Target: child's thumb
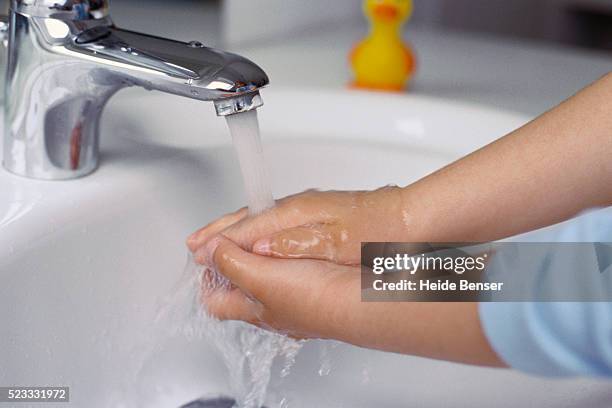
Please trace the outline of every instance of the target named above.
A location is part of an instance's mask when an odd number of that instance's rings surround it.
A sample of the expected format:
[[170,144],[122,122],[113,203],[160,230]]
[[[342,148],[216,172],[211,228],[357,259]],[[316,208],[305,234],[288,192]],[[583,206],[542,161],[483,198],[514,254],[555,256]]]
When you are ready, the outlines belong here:
[[270,265],[271,259],[250,253],[244,250],[239,246],[230,240],[220,235],[210,241],[204,250],[207,254],[203,255],[209,265],[219,273],[226,277],[234,284],[245,292],[257,297],[262,283],[265,279],[266,271],[273,266]]

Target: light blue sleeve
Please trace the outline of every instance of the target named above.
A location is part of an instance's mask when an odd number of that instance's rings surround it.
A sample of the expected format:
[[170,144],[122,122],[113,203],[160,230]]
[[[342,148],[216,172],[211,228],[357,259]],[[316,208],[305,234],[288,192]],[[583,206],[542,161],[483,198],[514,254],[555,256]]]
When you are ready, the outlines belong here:
[[[612,377],[612,303],[598,302],[567,303],[555,302],[543,302],[537,303],[523,302],[521,303],[481,303],[479,307],[481,321],[485,333],[495,351],[509,366],[528,373],[550,377],[589,376]],[[586,214],[560,226],[520,237],[521,241],[544,242],[612,242],[612,207]],[[612,274],[612,259],[602,259],[606,266],[602,272]],[[612,287],[605,289],[610,292],[612,297]]]

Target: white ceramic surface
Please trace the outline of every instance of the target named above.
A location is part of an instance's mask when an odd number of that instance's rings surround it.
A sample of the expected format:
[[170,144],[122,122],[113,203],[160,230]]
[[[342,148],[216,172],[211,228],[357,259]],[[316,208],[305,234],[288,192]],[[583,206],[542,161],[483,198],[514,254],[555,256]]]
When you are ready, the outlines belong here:
[[[214,116],[212,105],[131,89],[115,97],[106,110],[102,134],[103,163],[93,176],[67,182],[45,182],[23,179],[0,170],[0,385],[62,385],[71,387],[72,407],[177,407],[205,393],[227,393],[227,373],[217,354],[204,344],[179,339],[151,338],[151,327],[160,298],[167,294],[182,272],[186,251],[183,240],[192,230],[244,204],[240,176],[224,121]],[[270,88],[263,93],[266,105],[259,113],[274,194],[281,196],[313,187],[328,189],[364,189],[389,184],[407,184],[526,122],[526,117],[479,107],[410,96]],[[307,344],[288,378],[273,380],[272,396],[287,396],[291,407],[586,407],[608,407],[612,398],[611,384],[582,380],[558,381],[542,380],[511,372],[477,368],[363,350],[343,345],[332,350],[332,373],[319,377],[320,342]]]

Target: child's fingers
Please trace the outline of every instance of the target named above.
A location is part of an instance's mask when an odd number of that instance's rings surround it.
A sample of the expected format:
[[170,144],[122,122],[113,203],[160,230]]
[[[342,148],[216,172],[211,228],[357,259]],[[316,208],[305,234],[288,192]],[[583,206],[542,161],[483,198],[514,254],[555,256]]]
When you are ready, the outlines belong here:
[[223,236],[218,235],[215,239],[210,240],[206,247],[196,253],[196,261],[210,265],[212,264],[213,268],[227,278],[244,292],[259,298],[266,283],[267,278],[273,275],[274,267],[274,259],[261,256],[250,253],[244,250],[236,244]]
[[276,201],[275,207],[256,216],[246,218],[232,225],[222,232],[224,235],[245,249],[251,250],[255,241],[263,237],[269,236],[279,231],[296,227],[308,224],[313,224],[325,221],[328,217],[323,209],[328,205],[319,192],[308,191],[306,192],[286,197]]
[[245,249],[251,250],[253,243],[259,238],[270,235],[284,229],[294,227],[301,224],[301,219],[294,219],[287,213],[286,209],[277,207],[269,210],[259,215],[243,219],[237,223],[233,224],[223,231],[223,235],[225,236]]
[[200,247],[211,237],[217,234],[233,224],[238,222],[247,216],[247,208],[243,208],[235,212],[227,215],[226,215],[195,232],[187,238],[187,245],[191,252],[195,252]]
[[216,234],[221,233],[240,246],[251,251],[253,243],[260,238],[273,234],[284,229],[296,227],[301,225],[317,223],[326,218],[320,210],[326,203],[318,192],[306,192],[287,197],[277,201],[275,207],[256,216],[248,216],[248,209],[242,209],[235,213],[227,215],[198,231],[188,238],[188,247],[194,252]]
[[270,236],[256,241],[253,246],[253,252],[260,255],[282,258],[313,259],[331,261],[336,261],[338,258],[338,248],[336,228],[332,226],[323,225],[307,226],[302,226],[281,231]]
[[218,291],[203,298],[207,312],[214,317],[220,320],[239,320],[256,325],[261,323],[262,305],[246,297],[241,290],[236,288],[228,292],[224,291]]

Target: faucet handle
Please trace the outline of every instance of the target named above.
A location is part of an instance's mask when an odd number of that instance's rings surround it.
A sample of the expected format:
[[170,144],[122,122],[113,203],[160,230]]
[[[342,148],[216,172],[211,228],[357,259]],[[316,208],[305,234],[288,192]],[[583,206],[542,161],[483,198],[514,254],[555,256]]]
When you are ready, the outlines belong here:
[[106,18],[109,14],[109,9],[108,0],[11,0],[11,10],[26,15],[36,17],[51,17],[69,21],[73,21],[96,20]]

